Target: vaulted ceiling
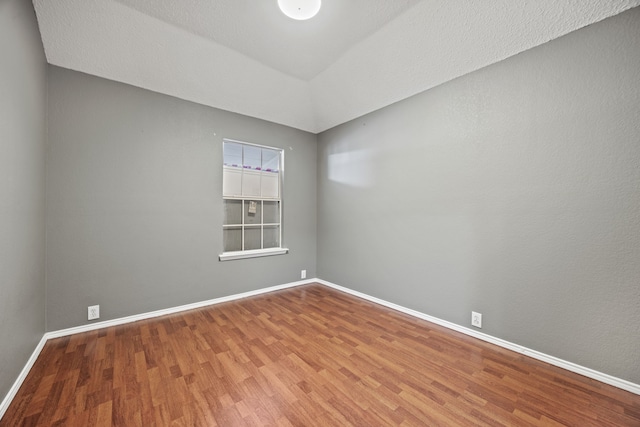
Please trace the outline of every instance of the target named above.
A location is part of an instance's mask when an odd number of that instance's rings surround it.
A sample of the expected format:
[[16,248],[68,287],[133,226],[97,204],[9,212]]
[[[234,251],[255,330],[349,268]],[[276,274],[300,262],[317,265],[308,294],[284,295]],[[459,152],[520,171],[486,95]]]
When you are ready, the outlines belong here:
[[319,15],[307,21],[294,21],[283,15],[274,0],[34,0],[46,56],[49,63],[207,105],[317,133],[526,50],[640,4],[640,0],[324,0]]

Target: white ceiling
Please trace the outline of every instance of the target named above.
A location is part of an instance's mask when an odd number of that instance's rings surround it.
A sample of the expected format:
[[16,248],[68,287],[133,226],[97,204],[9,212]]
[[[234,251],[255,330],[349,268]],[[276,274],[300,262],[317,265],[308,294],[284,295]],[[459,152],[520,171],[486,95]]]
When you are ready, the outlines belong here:
[[319,15],[307,21],[295,21],[283,16],[274,0],[34,0],[46,55],[49,63],[207,105],[317,133],[523,51],[640,4],[640,0],[324,0]]

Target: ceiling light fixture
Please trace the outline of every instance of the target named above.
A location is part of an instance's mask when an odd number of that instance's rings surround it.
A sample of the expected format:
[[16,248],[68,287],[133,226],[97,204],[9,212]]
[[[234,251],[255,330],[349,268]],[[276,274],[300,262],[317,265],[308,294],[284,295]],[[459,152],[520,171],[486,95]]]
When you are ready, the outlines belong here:
[[289,17],[296,20],[306,20],[315,16],[321,8],[321,0],[278,0],[278,5],[282,12]]

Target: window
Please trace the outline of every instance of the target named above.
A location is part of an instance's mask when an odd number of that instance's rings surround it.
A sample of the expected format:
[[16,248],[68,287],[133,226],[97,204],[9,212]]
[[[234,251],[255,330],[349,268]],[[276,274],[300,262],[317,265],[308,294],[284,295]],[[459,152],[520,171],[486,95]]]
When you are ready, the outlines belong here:
[[224,208],[223,227],[223,252],[220,256],[220,260],[227,260],[280,254],[287,253],[287,249],[281,247],[282,235],[282,203],[281,196],[283,156],[284,150],[229,140],[223,140],[223,204]]

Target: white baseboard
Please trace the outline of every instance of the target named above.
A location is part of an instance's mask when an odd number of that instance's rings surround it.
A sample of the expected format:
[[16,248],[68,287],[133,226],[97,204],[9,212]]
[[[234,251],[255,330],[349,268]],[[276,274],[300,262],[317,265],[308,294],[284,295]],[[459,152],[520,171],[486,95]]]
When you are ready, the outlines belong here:
[[270,287],[209,300],[100,322],[45,333],[13,385],[0,404],[0,420],[2,418],[43,348],[47,340],[70,335],[133,322],[236,300],[311,283],[319,283],[329,287],[389,308],[442,326],[536,359],[568,370],[630,392],[640,396],[640,385],[567,361],[482,333],[378,298],[317,278],[314,278]]
[[138,314],[115,319],[78,326],[45,333],[45,337],[48,339],[56,338],[70,335],[128,323],[181,312],[245,298],[311,283],[316,279],[309,279],[251,291],[184,305]]
[[603,373],[532,349],[527,348],[517,344],[455,324],[384,300],[320,279],[314,279],[314,281],[335,289],[369,301],[386,307],[430,322],[465,334],[533,358],[567,370],[630,392],[635,394],[640,395],[640,385],[635,383]]
[[0,404],[0,420],[1,420],[13,399],[17,393],[28,374],[35,363],[43,348],[47,340],[46,336],[43,336],[14,383]]

